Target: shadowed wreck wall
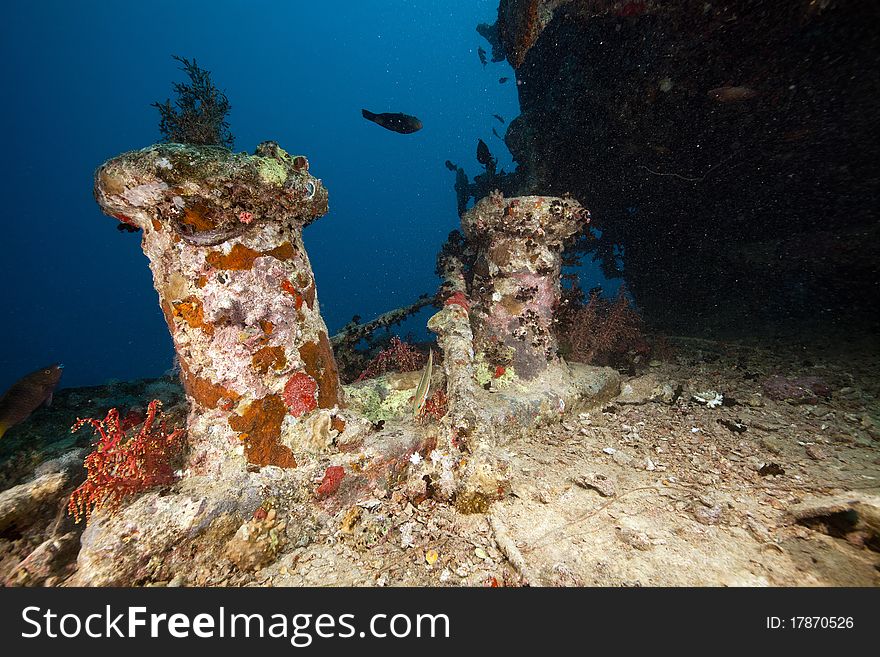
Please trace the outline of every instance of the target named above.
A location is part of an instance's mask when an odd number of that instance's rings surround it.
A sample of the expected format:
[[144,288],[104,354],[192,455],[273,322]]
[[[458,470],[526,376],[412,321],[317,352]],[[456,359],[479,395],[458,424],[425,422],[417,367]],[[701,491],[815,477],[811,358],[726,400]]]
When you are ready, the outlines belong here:
[[877,302],[878,227],[874,214],[878,179],[869,172],[880,154],[874,110],[880,87],[876,30],[880,13],[875,3],[792,0],[775,3],[740,0],[712,3],[609,2],[602,0],[501,0],[497,34],[516,73],[522,114],[510,124],[505,140],[519,166],[515,178],[519,194],[571,194],[590,209],[601,239],[587,243],[609,275],[622,274],[649,322],[659,327],[737,331],[745,318],[781,321],[863,314]]

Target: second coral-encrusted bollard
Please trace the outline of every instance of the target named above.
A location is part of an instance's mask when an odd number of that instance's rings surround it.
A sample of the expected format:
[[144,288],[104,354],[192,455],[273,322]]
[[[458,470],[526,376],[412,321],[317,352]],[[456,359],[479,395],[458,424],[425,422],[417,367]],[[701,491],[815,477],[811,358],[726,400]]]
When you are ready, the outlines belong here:
[[530,379],[546,367],[549,360],[555,357],[557,345],[553,330],[553,315],[560,298],[561,253],[564,241],[589,222],[590,213],[575,200],[567,198],[528,196],[505,199],[500,193],[495,192],[481,200],[462,217],[462,226],[468,241],[476,250],[471,295],[473,302],[475,349],[491,367],[513,367],[520,378]]
[[306,157],[290,155],[273,142],[263,142],[252,156],[219,148],[165,143],[120,155],[101,166],[96,173],[95,195],[104,212],[143,231],[142,247],[150,261],[154,282],[181,366],[181,376],[192,408],[189,417],[190,467],[195,472],[217,476],[243,471],[247,464],[295,467],[294,450],[326,447],[330,415],[341,403],[338,372],[318,304],[312,270],[302,240],[302,228],[328,211],[328,195],[318,179],[309,174]]

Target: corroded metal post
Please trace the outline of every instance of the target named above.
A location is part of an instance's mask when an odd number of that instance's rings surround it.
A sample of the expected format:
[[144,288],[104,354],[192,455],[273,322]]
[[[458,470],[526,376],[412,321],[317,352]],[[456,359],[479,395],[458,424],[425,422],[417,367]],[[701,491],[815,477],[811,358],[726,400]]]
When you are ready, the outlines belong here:
[[589,222],[589,212],[573,199],[537,196],[506,198],[496,192],[482,199],[462,217],[462,226],[467,239],[477,252],[470,295],[473,302],[475,349],[493,366],[504,367],[513,366],[519,377],[528,379],[545,369],[549,360],[555,358],[557,345],[553,330],[553,313],[560,300],[561,253],[564,241]]
[[181,365],[181,377],[191,404],[189,420],[190,467],[196,473],[219,476],[243,471],[248,464],[293,467],[297,450],[326,447],[330,431],[331,415],[341,404],[338,373],[317,300],[314,277],[302,240],[302,228],[328,211],[328,195],[318,179],[309,174],[306,157],[290,155],[272,142],[263,142],[252,156],[219,148],[164,144],[120,155],[103,164],[96,172],[95,198],[106,213],[143,231],[142,247],[149,260],[159,300]]

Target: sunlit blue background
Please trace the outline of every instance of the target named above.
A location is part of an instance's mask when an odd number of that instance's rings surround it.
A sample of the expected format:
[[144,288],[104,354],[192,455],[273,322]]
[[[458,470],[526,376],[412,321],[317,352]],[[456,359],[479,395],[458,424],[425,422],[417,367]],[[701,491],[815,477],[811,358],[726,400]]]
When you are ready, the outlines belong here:
[[[480,171],[475,156],[477,138],[484,138],[503,167],[510,168],[509,154],[491,130],[506,131],[491,115],[512,119],[518,112],[515,78],[506,62],[481,66],[476,48],[492,49],[474,30],[478,22],[495,22],[498,0],[450,2],[431,0],[326,0],[310,3],[255,0],[164,2],[28,2],[7,6],[0,29],[4,98],[3,208],[0,267],[4,321],[0,330],[0,392],[25,373],[57,360],[66,364],[63,386],[99,384],[108,380],[158,376],[172,365],[172,347],[137,235],[117,232],[115,220],[101,214],[92,196],[93,169],[111,156],[158,141],[158,113],[149,103],[171,97],[171,82],[186,80],[171,54],[197,59],[229,97],[235,149],[250,151],[262,140],[274,139],[290,152],[305,154],[330,193],[330,213],[305,230],[305,242],[315,271],[322,313],[332,334],[358,313],[365,320],[437,289],[433,259],[450,230],[458,225],[452,175],[443,164],[448,158],[474,174]],[[412,136],[389,132],[361,118],[360,110],[409,112],[421,118],[425,128]],[[420,330],[427,316],[423,313],[402,330]]]

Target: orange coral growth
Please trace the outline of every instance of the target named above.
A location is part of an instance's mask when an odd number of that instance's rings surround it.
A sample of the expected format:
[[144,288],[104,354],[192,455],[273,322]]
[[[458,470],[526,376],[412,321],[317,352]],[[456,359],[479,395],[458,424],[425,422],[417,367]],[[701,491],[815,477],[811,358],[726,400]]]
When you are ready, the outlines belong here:
[[250,248],[237,242],[227,255],[219,251],[211,251],[206,258],[206,263],[210,266],[224,270],[244,270],[251,269],[255,260],[260,257],[267,256],[283,261],[292,259],[296,254],[296,250],[288,240],[270,250],[261,252]]
[[277,371],[283,370],[287,363],[284,346],[277,346],[271,347],[267,346],[258,350],[254,355],[252,359],[253,366],[258,373],[265,374],[271,368]]
[[104,509],[111,513],[115,512],[126,498],[157,486],[171,484],[175,479],[175,464],[181,454],[185,439],[185,430],[179,427],[168,433],[165,420],[159,411],[162,402],[154,399],[148,406],[146,418],[135,436],[128,438],[122,426],[117,408],[110,409],[104,420],[78,419],[71,429],[73,433],[86,424],[91,425],[98,439],[94,451],[85,458],[84,465],[88,474],[85,482],[73,491],[68,503],[68,511],[78,522],[84,518],[88,519],[95,510]]
[[270,395],[249,404],[243,415],[232,415],[229,419],[229,425],[234,430],[245,436],[245,454],[250,463],[262,466],[273,465],[286,468],[296,467],[297,464],[293,454],[289,448],[279,443],[282,423],[288,411],[279,395]]
[[219,251],[213,251],[208,254],[206,258],[206,263],[214,268],[224,270],[246,270],[251,269],[255,260],[264,254],[239,243],[235,243],[227,255]]
[[202,204],[191,204],[184,209],[183,214],[182,223],[192,226],[197,232],[214,230],[217,226],[215,221],[210,217],[209,213]]
[[331,429],[335,430],[340,434],[345,431],[346,423],[344,419],[340,416],[334,415],[331,419]]
[[187,394],[200,405],[209,408],[217,408],[220,401],[224,399],[234,401],[240,400],[241,394],[228,389],[221,385],[202,378],[190,372],[184,359],[180,359],[182,383]]
[[182,301],[172,302],[174,317],[184,320],[187,324],[193,328],[202,329],[209,336],[213,336],[214,332],[214,327],[210,324],[205,322],[203,308],[201,301],[193,295],[191,295]]
[[153,229],[157,232],[161,232],[163,229],[162,223],[159,220],[154,218],[151,222]]
[[281,282],[281,289],[285,292],[295,297],[295,307],[298,311],[302,306],[303,302],[303,298],[299,291],[295,287],[289,280],[286,279]]
[[330,343],[326,333],[321,332],[318,343],[308,341],[299,348],[300,355],[305,365],[305,370],[318,384],[318,407],[323,408],[331,408],[339,404],[339,379],[338,370]]
[[270,256],[279,260],[290,260],[294,258],[296,254],[296,250],[288,240],[276,247],[262,254],[265,255]]
[[266,320],[260,320],[259,324],[261,328],[266,335],[271,335],[274,331],[274,325],[272,321]]

